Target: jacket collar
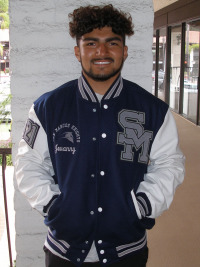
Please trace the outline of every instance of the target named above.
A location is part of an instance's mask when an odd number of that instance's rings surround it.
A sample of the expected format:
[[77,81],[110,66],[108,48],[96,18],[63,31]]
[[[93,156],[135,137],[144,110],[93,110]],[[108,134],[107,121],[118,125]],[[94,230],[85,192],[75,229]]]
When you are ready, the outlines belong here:
[[[86,79],[82,74],[80,78],[78,80],[78,87],[81,95],[83,99],[93,102],[98,102],[97,98],[94,91],[93,90],[88,83]],[[123,88],[123,80],[120,74],[117,79],[114,82],[106,93],[103,97],[103,99],[107,100],[118,97],[120,94]]]

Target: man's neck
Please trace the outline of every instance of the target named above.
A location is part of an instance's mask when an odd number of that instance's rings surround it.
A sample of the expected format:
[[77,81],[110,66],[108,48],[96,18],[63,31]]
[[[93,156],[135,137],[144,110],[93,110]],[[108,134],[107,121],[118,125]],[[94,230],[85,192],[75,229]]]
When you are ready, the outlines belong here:
[[97,93],[103,95],[105,94],[114,82],[119,75],[119,74],[116,75],[109,79],[105,81],[96,81],[94,80],[84,73],[83,73],[89,84],[96,94]]

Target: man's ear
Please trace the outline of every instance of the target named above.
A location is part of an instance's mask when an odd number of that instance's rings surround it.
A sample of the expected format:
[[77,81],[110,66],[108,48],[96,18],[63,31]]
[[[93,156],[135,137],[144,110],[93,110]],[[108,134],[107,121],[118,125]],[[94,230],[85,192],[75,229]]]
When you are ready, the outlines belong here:
[[124,61],[127,59],[128,55],[128,46],[124,46]]
[[74,50],[75,55],[79,62],[81,61],[80,56],[80,50],[78,46],[76,46],[75,45]]

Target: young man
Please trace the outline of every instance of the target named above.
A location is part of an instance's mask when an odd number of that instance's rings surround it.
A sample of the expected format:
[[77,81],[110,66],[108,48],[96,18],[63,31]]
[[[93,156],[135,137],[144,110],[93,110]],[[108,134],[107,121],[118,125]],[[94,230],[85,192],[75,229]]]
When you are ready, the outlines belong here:
[[110,5],[102,7],[82,7],[74,11],[70,16],[70,35],[78,40],[75,49],[75,54],[82,67],[82,76],[77,80],[71,81],[54,90],[43,95],[35,101],[30,111],[23,137],[19,145],[19,149],[16,161],[16,175],[19,188],[29,201],[32,207],[39,211],[45,218],[45,223],[48,227],[48,233],[44,249],[46,253],[46,266],[62,267],[67,266],[121,266],[142,267],[146,266],[148,255],[146,229],[152,228],[154,224],[154,219],[167,209],[172,201],[176,187],[183,181],[184,171],[184,157],[179,149],[177,131],[173,118],[167,105],[137,85],[129,81],[122,79],[120,73],[128,54],[128,49],[125,43],[125,36],[134,34],[131,17],[115,9]]

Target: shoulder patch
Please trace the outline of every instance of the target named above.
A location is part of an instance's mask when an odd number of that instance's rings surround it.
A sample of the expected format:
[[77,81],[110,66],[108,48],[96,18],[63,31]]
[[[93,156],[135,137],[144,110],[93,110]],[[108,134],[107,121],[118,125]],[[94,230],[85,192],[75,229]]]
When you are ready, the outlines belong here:
[[35,142],[40,126],[36,123],[34,122],[30,119],[28,119],[26,123],[24,132],[22,137],[31,148],[33,148]]

